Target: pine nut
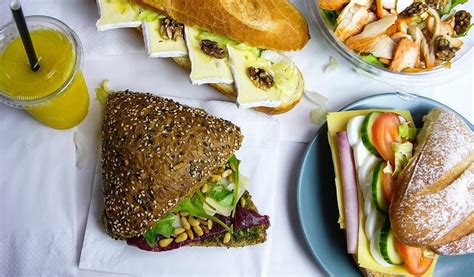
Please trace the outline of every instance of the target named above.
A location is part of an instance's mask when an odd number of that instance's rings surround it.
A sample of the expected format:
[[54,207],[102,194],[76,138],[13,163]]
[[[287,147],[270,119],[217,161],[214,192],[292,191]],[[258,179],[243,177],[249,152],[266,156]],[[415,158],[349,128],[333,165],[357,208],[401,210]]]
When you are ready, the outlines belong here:
[[196,234],[196,235],[201,236],[204,234],[204,233],[201,227],[198,225],[199,226],[194,226],[193,229]]
[[159,246],[163,248],[164,248],[168,246],[173,242],[173,238],[164,238],[160,240],[159,241]]
[[201,223],[199,224],[206,226],[207,225],[207,221],[199,218],[197,220]]
[[210,231],[212,229],[213,225],[213,221],[209,219],[208,219],[207,223],[207,227]]
[[184,229],[190,229],[190,225],[187,219],[185,218],[187,217],[182,217],[180,218],[181,224],[182,225]]
[[186,229],[179,227],[181,228],[178,228],[174,229],[173,234],[177,236],[178,235],[186,231],[184,230]]
[[191,240],[194,240],[194,234],[191,229],[187,229],[186,232],[188,236]]
[[184,241],[187,240],[188,236],[187,233],[182,233],[176,237],[175,242],[179,243]]
[[221,176],[223,177],[221,178],[226,178],[232,174],[232,170],[230,169],[228,169],[224,171]]
[[188,219],[189,224],[192,226],[199,226],[200,222],[193,217],[191,216],[189,216]]
[[211,175],[209,179],[210,182],[216,182],[220,180],[221,178],[221,176],[219,175]]
[[216,174],[217,174],[221,175],[225,170],[225,166],[222,167],[221,167],[217,170]]
[[232,184],[233,180],[233,175],[232,175],[228,176],[229,183],[230,181]]
[[207,193],[209,189],[207,183],[205,184],[201,187],[201,192],[203,193]]
[[200,226],[204,233],[207,234],[209,233],[209,229],[205,226]]
[[184,217],[189,215],[189,213],[184,211],[182,211],[181,210],[180,215]]
[[223,239],[223,243],[226,244],[230,242],[231,236],[229,232],[225,232],[227,233],[225,234]]
[[244,199],[243,196],[240,200],[241,207],[245,207],[246,203],[245,197]]

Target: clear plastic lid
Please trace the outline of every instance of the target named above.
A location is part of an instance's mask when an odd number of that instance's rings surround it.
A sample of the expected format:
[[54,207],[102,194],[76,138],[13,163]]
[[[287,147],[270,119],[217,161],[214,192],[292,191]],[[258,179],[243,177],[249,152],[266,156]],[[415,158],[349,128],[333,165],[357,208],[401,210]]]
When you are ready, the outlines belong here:
[[[69,28],[66,24],[54,18],[46,16],[26,16],[26,21],[30,32],[34,30],[43,29],[57,31],[66,37],[72,45],[73,56],[72,59],[73,64],[65,69],[68,72],[63,72],[64,76],[62,83],[51,87],[51,91],[46,91],[43,93],[35,95],[27,96],[21,93],[17,94],[11,94],[6,91],[2,91],[0,86],[0,102],[7,104],[7,105],[19,108],[31,108],[42,104],[62,94],[75,78],[77,72],[81,69],[83,60],[83,53],[82,46],[78,37],[73,30]],[[4,51],[19,35],[18,30],[14,22],[11,22],[0,28],[0,51]],[[62,56],[56,54],[55,58],[62,59]],[[56,74],[53,67],[53,70],[47,74]],[[41,64],[41,56],[40,59],[40,66]]]

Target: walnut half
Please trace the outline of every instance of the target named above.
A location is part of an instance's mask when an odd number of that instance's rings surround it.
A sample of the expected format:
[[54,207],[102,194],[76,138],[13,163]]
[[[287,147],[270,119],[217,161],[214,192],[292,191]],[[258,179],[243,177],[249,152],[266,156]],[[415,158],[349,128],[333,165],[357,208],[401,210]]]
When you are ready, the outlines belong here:
[[177,40],[182,38],[183,37],[184,29],[184,25],[170,18],[166,17],[161,20],[161,25],[159,30],[161,35],[164,39],[169,40],[177,41]]
[[225,49],[219,46],[217,42],[211,40],[205,39],[201,41],[201,50],[206,54],[213,57],[218,59],[222,59],[227,57],[227,53]]
[[259,88],[264,90],[268,90],[274,86],[274,79],[272,75],[268,73],[263,69],[259,68],[256,68],[251,66],[247,68],[247,74],[250,79],[255,86]]

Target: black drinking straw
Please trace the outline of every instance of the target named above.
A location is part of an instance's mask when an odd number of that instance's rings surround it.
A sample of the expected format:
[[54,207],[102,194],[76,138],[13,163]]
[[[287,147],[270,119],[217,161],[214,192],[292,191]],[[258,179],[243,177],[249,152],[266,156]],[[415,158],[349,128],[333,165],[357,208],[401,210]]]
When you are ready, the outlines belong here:
[[10,7],[17,27],[25,49],[27,55],[30,63],[31,71],[39,71],[40,67],[31,39],[23,12],[20,4],[18,0],[11,1]]

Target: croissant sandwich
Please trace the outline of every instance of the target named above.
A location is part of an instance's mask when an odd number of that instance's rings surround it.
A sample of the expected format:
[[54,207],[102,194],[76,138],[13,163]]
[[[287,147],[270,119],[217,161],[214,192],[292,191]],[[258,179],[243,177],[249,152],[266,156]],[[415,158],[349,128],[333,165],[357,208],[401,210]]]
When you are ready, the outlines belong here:
[[150,57],[170,57],[180,66],[190,71],[191,82],[196,85],[209,84],[244,108],[253,108],[269,114],[283,113],[293,108],[301,99],[304,89],[303,76],[292,60],[280,51],[289,51],[300,50],[309,41],[309,31],[304,16],[287,0],[264,1],[250,0],[239,1],[231,0],[212,1],[205,0],[97,0],[100,16],[96,24],[99,31],[125,27],[142,28],[146,49]]
[[421,130],[416,129],[409,111],[379,110],[365,110],[329,113],[328,118],[328,133],[334,164],[340,217],[339,224],[346,231],[347,252],[353,254],[358,266],[365,275],[432,275],[439,255],[454,255],[474,252],[473,244],[474,178],[474,138],[472,130],[457,116],[443,109],[434,109],[424,116],[424,124]]
[[260,215],[247,190],[248,180],[239,170],[240,161],[234,153],[240,148],[243,138],[238,127],[228,121],[211,116],[202,110],[185,106],[170,100],[149,94],[126,92],[110,93],[107,99],[102,132],[102,162],[103,190],[105,206],[102,219],[105,230],[113,238],[122,240],[143,250],[159,252],[175,249],[185,245],[194,246],[213,246],[240,247],[264,242],[266,238],[266,231],[270,224],[268,216]]

